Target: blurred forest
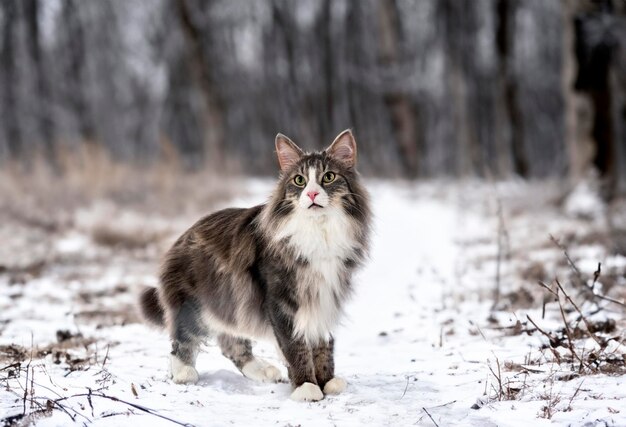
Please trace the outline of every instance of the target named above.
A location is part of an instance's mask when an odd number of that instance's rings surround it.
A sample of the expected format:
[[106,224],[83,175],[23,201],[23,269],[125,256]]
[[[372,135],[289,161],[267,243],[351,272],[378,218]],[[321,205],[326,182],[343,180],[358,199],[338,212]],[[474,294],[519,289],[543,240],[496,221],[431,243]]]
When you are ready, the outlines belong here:
[[626,2],[619,0],[317,0],[313,1],[173,0],[0,0],[0,166],[19,163],[27,167],[39,156],[62,174],[61,156],[86,146],[100,146],[112,159],[132,164],[153,164],[176,152],[184,168],[235,168],[248,174],[274,174],[273,136],[280,130],[308,149],[326,146],[341,129],[353,127],[360,145],[361,170],[371,175],[398,177],[463,176],[506,177],[583,177],[593,165],[604,179],[607,197],[626,191]]

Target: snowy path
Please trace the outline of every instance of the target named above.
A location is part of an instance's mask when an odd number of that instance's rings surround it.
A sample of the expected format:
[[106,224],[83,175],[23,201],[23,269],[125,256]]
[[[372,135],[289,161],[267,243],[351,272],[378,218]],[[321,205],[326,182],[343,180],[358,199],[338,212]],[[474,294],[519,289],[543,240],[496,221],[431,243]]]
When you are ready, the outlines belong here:
[[[496,402],[476,410],[471,408],[488,388],[488,360],[523,357],[528,350],[521,341],[511,347],[497,338],[485,337],[476,324],[483,325],[491,306],[476,295],[490,288],[493,278],[482,277],[490,283],[470,283],[462,276],[469,267],[462,243],[473,236],[485,237],[493,234],[495,218],[483,218],[481,210],[472,208],[460,190],[439,197],[436,186],[423,186],[420,191],[401,186],[378,184],[371,186],[376,218],[371,261],[356,279],[357,291],[346,310],[347,315],[336,335],[336,365],[338,374],[349,382],[344,394],[315,403],[296,403],[288,399],[291,390],[289,384],[259,384],[242,377],[214,345],[209,344],[198,360],[200,383],[192,386],[173,385],[167,378],[169,344],[166,335],[138,324],[98,328],[80,324],[82,335],[96,338],[97,354],[87,370],[68,372],[62,364],[54,364],[52,354],[35,362],[35,394],[45,406],[45,399],[84,393],[90,388],[148,408],[180,422],[201,426],[224,425],[284,426],[365,425],[375,426],[434,425],[430,417],[439,425],[507,425],[550,424],[550,420],[536,418],[543,402],[531,400],[524,402]],[[14,343],[28,347],[32,331],[35,344],[52,342],[58,329],[76,330],[75,319],[64,302],[85,283],[60,291],[48,279],[30,282],[26,297],[13,303],[3,294],[0,304],[7,316],[19,319],[7,324],[0,338],[0,344]],[[85,396],[63,400],[77,424],[112,425],[174,425],[169,421],[100,397],[92,397],[93,410]],[[0,391],[0,419],[22,411],[23,379],[7,381],[10,389]],[[70,415],[55,410],[51,416],[37,418],[38,427],[71,424]],[[40,311],[32,300],[43,296],[57,295],[57,304]],[[260,342],[256,352],[275,363],[279,363],[273,347]],[[245,205],[258,201],[241,199],[236,205]],[[625,420],[624,414],[617,414],[616,425]],[[618,389],[621,383],[610,379],[610,385]],[[123,269],[117,275],[111,282],[122,279]],[[95,286],[105,287],[111,284],[105,280]],[[576,420],[576,414],[561,422]],[[153,282],[155,277],[146,277],[145,282]]]

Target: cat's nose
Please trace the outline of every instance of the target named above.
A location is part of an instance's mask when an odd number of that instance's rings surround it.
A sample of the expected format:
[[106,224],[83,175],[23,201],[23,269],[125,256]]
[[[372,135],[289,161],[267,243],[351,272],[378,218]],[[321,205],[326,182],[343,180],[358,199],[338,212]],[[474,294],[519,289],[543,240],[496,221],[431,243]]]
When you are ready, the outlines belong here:
[[307,192],[308,197],[314,202],[315,198],[319,193],[320,192],[314,191],[311,191]]

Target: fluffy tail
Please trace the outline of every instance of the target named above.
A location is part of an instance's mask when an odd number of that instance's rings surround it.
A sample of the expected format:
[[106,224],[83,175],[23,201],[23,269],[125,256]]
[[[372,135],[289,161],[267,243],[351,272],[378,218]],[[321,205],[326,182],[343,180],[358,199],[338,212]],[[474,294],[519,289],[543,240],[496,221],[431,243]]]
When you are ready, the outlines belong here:
[[140,309],[142,315],[144,319],[155,326],[164,327],[165,325],[165,313],[158,296],[157,289],[152,287],[149,287],[144,289],[141,293],[139,301]]

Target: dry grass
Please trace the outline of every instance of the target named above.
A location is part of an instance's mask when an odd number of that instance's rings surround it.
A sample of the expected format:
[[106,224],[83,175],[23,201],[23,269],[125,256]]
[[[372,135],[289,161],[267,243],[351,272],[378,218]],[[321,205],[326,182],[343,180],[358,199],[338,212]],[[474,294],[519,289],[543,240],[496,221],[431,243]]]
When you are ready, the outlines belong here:
[[[494,365],[487,363],[491,379],[491,390],[488,394],[490,401],[518,400],[538,385],[537,378],[541,378],[544,391],[533,398],[544,402],[538,417],[551,419],[556,412],[572,410],[572,402],[579,392],[585,376],[599,374],[621,376],[626,374],[626,354],[623,347],[626,342],[623,331],[619,329],[617,323],[608,313],[625,313],[624,301],[606,296],[594,289],[601,278],[601,264],[592,275],[585,275],[570,256],[566,247],[552,238],[554,244],[561,250],[571,274],[568,283],[562,284],[557,277],[550,285],[538,280],[539,287],[545,294],[542,317],[548,314],[556,315],[561,321],[561,327],[549,329],[541,327],[539,320],[527,315],[525,321],[518,320],[513,327],[505,328],[505,336],[525,334],[543,337],[544,343],[534,357],[527,356],[523,364],[507,361],[502,366],[496,357]],[[554,390],[555,381],[567,382],[582,377],[582,381],[572,396],[565,396]],[[535,271],[542,270],[533,265],[533,273],[527,276],[536,278]],[[547,365],[551,367],[547,374],[542,368]],[[600,314],[601,320],[591,319]],[[507,371],[514,375],[504,375]],[[526,380],[534,376],[534,381]],[[605,311],[608,317],[601,316]],[[569,402],[565,407],[562,402]]]
[[28,164],[6,164],[0,171],[0,207],[3,214],[33,226],[52,231],[71,222],[73,212],[78,208],[103,200],[138,211],[151,214],[174,215],[204,206],[209,207],[233,194],[237,187],[238,178],[229,178],[217,173],[210,166],[195,172],[187,172],[183,170],[177,157],[172,153],[159,162],[144,166],[123,162],[114,161],[106,151],[96,145],[84,144],[76,150],[58,152],[59,169],[55,170],[38,155]]
[[[24,362],[30,359],[42,359],[51,354],[53,363],[58,364],[64,363],[69,371],[80,370],[91,363],[91,359],[95,357],[91,346],[97,341],[92,338],[85,338],[81,334],[77,334],[64,330],[59,330],[57,333],[57,342],[42,346],[36,346],[31,349],[14,344],[0,346],[0,369],[8,371],[8,377],[12,376],[10,370],[14,368],[18,368]],[[77,356],[76,353],[84,353],[86,355],[82,357]]]
[[[598,208],[598,212],[604,212],[609,217],[580,218],[569,215],[562,209],[540,203],[525,195],[516,201],[507,195],[502,203],[490,209],[495,237],[491,239],[492,248],[481,262],[493,271],[497,283],[493,298],[497,301],[489,318],[489,330],[499,330],[499,338],[505,342],[509,338],[532,345],[526,357],[509,360],[487,360],[488,379],[484,392],[486,398],[474,406],[477,410],[485,403],[510,400],[541,401],[542,405],[537,416],[550,419],[557,413],[571,411],[573,401],[580,395],[590,397],[588,390],[581,390],[582,383],[595,375],[626,376],[626,336],[624,318],[626,311],[626,280],[621,256],[626,254],[617,237],[626,230],[626,215],[617,210]],[[510,237],[512,246],[509,258],[501,256],[499,240],[503,234],[502,224],[508,227],[504,234]],[[517,212],[513,207],[515,202],[519,204]]]
[[36,276],[45,268],[63,258],[56,250],[60,239],[74,231],[91,239],[96,245],[119,251],[134,251],[156,248],[150,256],[163,251],[173,236],[198,218],[215,209],[217,205],[239,191],[240,178],[222,176],[209,167],[195,172],[184,172],[175,154],[170,154],[161,161],[144,166],[114,161],[104,150],[94,145],[84,144],[79,150],[58,152],[58,169],[54,169],[38,155],[27,164],[5,164],[0,171],[0,241],[4,242],[0,250],[0,271],[8,272],[14,281],[21,281],[26,273]]

